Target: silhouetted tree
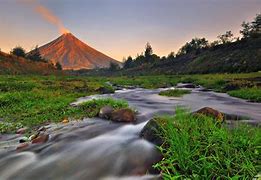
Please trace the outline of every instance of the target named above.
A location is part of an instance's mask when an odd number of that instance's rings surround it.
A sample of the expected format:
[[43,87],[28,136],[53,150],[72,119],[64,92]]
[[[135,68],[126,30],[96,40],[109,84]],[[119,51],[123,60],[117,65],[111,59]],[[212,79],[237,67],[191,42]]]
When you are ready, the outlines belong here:
[[38,46],[36,46],[35,49],[30,52],[27,56],[27,58],[33,61],[47,61],[45,60],[44,60],[41,56]]
[[234,36],[231,31],[228,31],[224,34],[222,34],[217,37],[219,40],[220,38],[220,40],[222,43],[223,44],[231,43],[234,39]]
[[149,42],[148,42],[145,47],[145,53],[144,51],[145,58],[150,58],[153,53],[153,51],[152,47]]
[[55,67],[57,70],[62,70],[62,65],[58,62],[56,62]]
[[257,14],[253,21],[250,23],[251,22],[246,22],[244,21],[241,26],[243,26],[241,27],[244,29],[240,30],[240,32],[243,36],[243,38],[247,38],[254,37],[252,38],[259,37],[261,34],[261,13],[259,14]]
[[251,24],[248,22],[246,22],[244,21],[241,26],[242,26],[242,28],[244,29],[240,30],[240,32],[243,36],[243,38],[249,38],[251,36],[252,28]]
[[12,54],[19,57],[25,57],[26,53],[26,52],[21,46],[17,46],[11,50],[10,54]]
[[112,62],[110,62],[109,70],[111,71],[115,71],[120,69],[120,68],[119,64]]
[[196,52],[197,53],[202,49],[204,49],[208,47],[209,46],[208,41],[204,38],[194,38],[189,42],[187,42],[184,46],[183,45],[180,49],[177,55],[179,56],[182,55],[187,54],[192,52]]
[[220,44],[220,41],[216,40],[210,43],[210,47],[214,47]]
[[131,56],[130,55],[127,59],[127,60],[124,61],[123,68],[125,68],[125,69],[133,67],[133,60]]
[[171,53],[167,56],[167,60],[174,60],[175,58],[175,53],[173,52],[169,52]]
[[252,23],[252,29],[253,27],[252,32],[252,37],[260,37],[261,33],[261,13],[259,14],[257,14],[253,22]]

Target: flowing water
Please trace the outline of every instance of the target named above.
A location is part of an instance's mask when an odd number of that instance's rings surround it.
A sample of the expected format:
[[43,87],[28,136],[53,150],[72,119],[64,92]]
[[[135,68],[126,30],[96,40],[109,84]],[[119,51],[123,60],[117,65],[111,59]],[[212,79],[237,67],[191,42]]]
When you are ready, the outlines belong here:
[[149,119],[158,114],[173,114],[176,106],[183,106],[189,108],[193,111],[208,106],[229,114],[235,114],[240,116],[247,117],[248,120],[240,120],[255,124],[259,124],[261,119],[261,104],[248,102],[219,93],[201,91],[200,88],[194,89],[191,94],[186,95],[181,98],[175,98],[163,97],[156,94],[163,89],[153,90],[149,90],[139,88],[128,90],[120,90],[111,95],[99,95],[80,98],[73,105],[95,98],[100,98],[109,96],[127,100],[132,107],[136,108],[139,112],[136,124],[131,124],[115,123],[95,118],[89,119],[87,118],[82,121],[73,121],[68,124],[52,124],[47,127],[47,131],[50,135],[50,140],[46,143],[42,145],[31,145],[28,151],[18,152],[14,149],[17,145],[17,135],[2,136],[0,143],[0,179],[23,179],[21,180],[49,179],[61,180],[68,179],[88,179],[92,180],[99,179],[158,179],[158,175],[143,175],[152,165],[160,159],[160,155],[155,146],[139,137],[139,133]]

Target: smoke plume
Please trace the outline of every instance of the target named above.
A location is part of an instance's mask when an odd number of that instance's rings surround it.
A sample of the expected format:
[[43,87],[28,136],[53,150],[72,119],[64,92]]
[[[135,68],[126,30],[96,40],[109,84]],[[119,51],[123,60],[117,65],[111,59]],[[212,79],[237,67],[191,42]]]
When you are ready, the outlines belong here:
[[56,25],[59,30],[60,33],[63,34],[69,33],[69,30],[66,29],[63,24],[61,20],[56,16],[46,7],[42,5],[36,0],[23,0],[19,2],[22,2],[28,4],[32,7],[34,11],[38,14],[45,20],[51,24]]

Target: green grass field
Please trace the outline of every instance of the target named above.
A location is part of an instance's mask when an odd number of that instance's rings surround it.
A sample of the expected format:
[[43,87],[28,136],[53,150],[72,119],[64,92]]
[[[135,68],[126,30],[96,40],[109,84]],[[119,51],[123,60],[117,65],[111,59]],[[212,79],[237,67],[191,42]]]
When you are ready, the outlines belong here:
[[226,92],[233,96],[253,101],[260,102],[261,100],[261,94],[260,81],[261,73],[251,73],[247,74],[222,74],[200,75],[184,75],[162,76],[115,77],[85,77],[77,76],[73,77],[65,76],[14,76],[0,75],[0,118],[3,119],[0,124],[0,132],[10,132],[22,126],[35,127],[48,122],[59,122],[66,118],[81,118],[87,115],[82,109],[74,108],[68,105],[78,98],[84,96],[101,93],[99,89],[101,87],[112,89],[105,83],[109,81],[114,84],[121,85],[133,85],[145,88],[153,89],[154,88],[175,86],[178,82],[187,82],[199,85],[221,92]]

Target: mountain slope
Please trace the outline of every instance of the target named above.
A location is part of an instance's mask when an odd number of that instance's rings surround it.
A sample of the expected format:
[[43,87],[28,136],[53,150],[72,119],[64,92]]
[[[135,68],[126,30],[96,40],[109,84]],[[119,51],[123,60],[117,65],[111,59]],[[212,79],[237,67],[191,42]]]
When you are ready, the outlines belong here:
[[36,62],[32,61],[19,57],[17,57],[13,55],[7,54],[3,52],[0,52],[0,74],[38,74],[45,75],[58,73],[54,67],[51,64],[42,62]]
[[58,62],[62,65],[63,69],[72,69],[76,70],[81,69],[90,69],[98,67],[109,67],[110,63],[110,62],[119,63],[119,62],[111,58],[89,46],[78,39],[72,34],[70,33],[66,33],[68,34],[64,34],[58,38],[51,42],[39,48],[39,50],[42,56],[43,57],[54,63]]

